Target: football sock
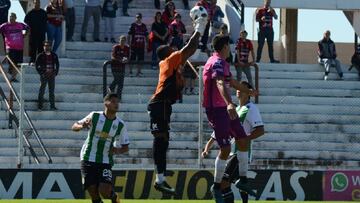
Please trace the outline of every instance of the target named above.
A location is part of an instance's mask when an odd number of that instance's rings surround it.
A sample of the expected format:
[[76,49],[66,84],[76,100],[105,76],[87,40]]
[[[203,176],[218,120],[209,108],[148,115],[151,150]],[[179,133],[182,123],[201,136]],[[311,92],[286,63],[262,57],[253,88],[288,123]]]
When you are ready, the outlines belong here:
[[231,191],[231,187],[229,187],[224,189],[223,188],[222,192],[224,203],[234,203],[234,195],[232,189]]
[[217,157],[215,161],[215,165],[214,182],[216,183],[220,183],[224,175],[226,164],[226,160],[223,160],[218,157]]
[[112,195],[111,199],[112,203],[117,203],[117,194],[113,191],[112,190]]
[[248,203],[248,193],[242,191],[241,193],[240,191],[240,194],[242,199],[242,203]]
[[169,143],[168,139],[164,137],[155,137],[153,143],[153,157],[155,165],[156,173],[159,174],[164,174],[166,170],[166,156]]
[[248,166],[248,152],[244,152],[238,151],[237,154],[237,158],[239,162],[238,161],[239,167],[238,167],[239,169],[239,176],[245,176],[245,177],[247,176]]

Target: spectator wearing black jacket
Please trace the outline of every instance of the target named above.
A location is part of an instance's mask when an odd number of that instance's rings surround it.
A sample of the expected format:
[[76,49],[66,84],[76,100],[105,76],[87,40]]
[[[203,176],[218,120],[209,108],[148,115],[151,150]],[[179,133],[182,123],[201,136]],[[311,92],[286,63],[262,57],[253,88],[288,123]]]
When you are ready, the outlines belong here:
[[34,63],[37,55],[42,52],[44,51],[43,48],[43,43],[45,39],[45,35],[47,30],[47,14],[45,10],[41,8],[40,7],[40,0],[34,0],[34,2],[35,8],[30,11],[30,12],[26,14],[24,21],[30,28],[31,29],[29,42],[30,54],[30,63]]
[[41,83],[39,91],[38,100],[38,109],[41,110],[43,109],[43,97],[45,92],[46,84],[48,84],[49,89],[49,93],[50,109],[53,110],[58,110],[55,106],[55,97],[54,93],[55,87],[55,78],[57,75],[59,71],[59,62],[58,57],[55,52],[51,52],[51,42],[45,40],[44,45],[44,52],[40,53],[37,57],[35,63],[35,65],[36,69],[40,76],[40,81]]
[[8,12],[10,8],[11,4],[10,0],[0,0],[0,25],[7,22],[8,20]]
[[355,67],[356,68],[358,72],[359,79],[360,81],[360,45],[358,45],[356,50],[353,56],[352,55],[351,61],[352,67]]

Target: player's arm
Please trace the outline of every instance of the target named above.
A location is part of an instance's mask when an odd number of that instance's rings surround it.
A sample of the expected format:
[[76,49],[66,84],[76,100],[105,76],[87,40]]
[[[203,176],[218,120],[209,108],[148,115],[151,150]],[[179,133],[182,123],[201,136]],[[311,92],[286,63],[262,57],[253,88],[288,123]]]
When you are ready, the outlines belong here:
[[246,120],[250,123],[252,130],[251,134],[247,137],[250,140],[252,140],[264,135],[265,129],[264,131],[264,126],[259,110],[256,108],[251,108],[246,117]]
[[216,85],[220,94],[224,100],[227,106],[227,111],[229,115],[231,120],[233,120],[237,118],[238,116],[236,112],[236,108],[234,103],[232,102],[231,97],[226,89],[224,78],[225,77],[219,76],[216,79]]
[[78,132],[79,131],[83,129],[89,129],[91,127],[93,112],[91,113],[81,120],[76,122],[72,125],[72,131]]
[[252,140],[257,138],[263,135],[264,135],[265,129],[264,131],[264,126],[257,126],[259,127],[255,127],[255,128],[247,138],[250,140]]
[[200,36],[201,36],[199,32],[194,32],[189,41],[180,51],[182,56],[183,56],[183,60],[184,62],[193,55],[198,47]]
[[212,146],[215,140],[215,139],[211,137],[206,144],[204,149],[201,155],[202,155],[203,159],[204,158],[208,155],[208,153]]
[[112,149],[112,153],[115,154],[121,154],[125,153],[129,151],[129,149],[128,145],[123,145],[120,147],[113,147]]
[[277,15],[275,10],[271,7],[270,6],[270,10],[273,15],[274,19],[277,20],[278,19],[278,15]]

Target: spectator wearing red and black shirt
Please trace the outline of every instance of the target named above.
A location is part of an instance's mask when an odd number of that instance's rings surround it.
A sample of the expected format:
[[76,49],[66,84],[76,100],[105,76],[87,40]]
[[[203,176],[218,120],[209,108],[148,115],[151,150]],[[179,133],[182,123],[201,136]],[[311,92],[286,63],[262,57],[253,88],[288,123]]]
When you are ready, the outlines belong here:
[[42,111],[43,105],[43,97],[45,92],[46,84],[48,84],[49,92],[49,96],[50,106],[51,110],[58,110],[55,106],[55,97],[54,93],[55,87],[55,78],[58,74],[59,70],[59,62],[58,57],[55,52],[51,52],[51,42],[45,40],[44,45],[44,52],[40,53],[37,57],[35,63],[35,65],[36,69],[40,76],[40,81],[41,83],[39,91],[38,100],[38,109]]
[[[128,34],[128,40],[130,43],[130,61],[135,61],[140,62],[144,61],[145,47],[145,42],[147,41],[148,31],[146,25],[141,21],[142,19],[142,15],[143,14],[139,13],[136,16],[136,20],[135,22],[131,24]],[[136,76],[141,76],[142,74],[141,69],[142,65],[138,63],[137,66],[137,72]],[[132,66],[130,66],[130,76],[132,76]]]
[[177,13],[175,16],[175,20],[170,24],[169,29],[170,35],[172,39],[170,44],[172,44],[176,45],[177,49],[180,50],[184,45],[183,35],[186,33],[186,29],[185,26],[181,20],[181,15]]
[[206,51],[207,49],[207,45],[209,37],[209,35],[210,25],[213,18],[216,6],[216,1],[215,4],[211,1],[209,0],[199,0],[196,4],[196,6],[201,6],[205,8],[208,14],[208,24],[207,24],[205,29],[204,34],[202,37],[201,41],[202,45],[201,49],[202,51]]
[[[255,62],[255,56],[252,43],[250,40],[246,39],[248,33],[244,30],[240,32],[240,37],[237,42],[236,48],[237,52],[237,66],[236,64],[237,80],[241,81],[242,76],[242,72],[244,72],[246,76],[248,81],[251,86],[253,86],[253,84],[250,67],[251,66],[258,68],[258,66]],[[251,52],[252,61],[249,62],[249,56]]]
[[62,40],[62,23],[64,19],[64,10],[63,5],[60,4],[58,0],[50,0],[50,1],[47,7],[46,6],[46,11],[48,19],[47,30],[47,39],[53,43],[53,47],[51,51],[56,52]]
[[270,6],[271,2],[271,0],[264,0],[264,7],[262,8],[258,8],[256,11],[256,21],[259,22],[258,41],[258,45],[256,62],[260,62],[262,53],[262,50],[265,42],[265,38],[267,40],[269,56],[271,64],[272,63],[279,63],[279,61],[274,59],[273,48],[274,35],[273,26],[273,18],[278,20],[278,17],[274,9]]
[[166,3],[165,8],[162,14],[162,22],[163,22],[168,26],[170,25],[175,18],[176,13],[177,13],[175,9],[175,5],[172,1],[168,1],[170,2]]
[[109,88],[113,93],[115,90],[116,85],[117,87],[117,94],[120,101],[121,99],[124,80],[125,74],[125,67],[126,63],[128,63],[130,53],[130,49],[128,45],[126,45],[126,36],[122,35],[119,40],[119,44],[113,46],[111,58],[112,58],[111,68],[114,79]]

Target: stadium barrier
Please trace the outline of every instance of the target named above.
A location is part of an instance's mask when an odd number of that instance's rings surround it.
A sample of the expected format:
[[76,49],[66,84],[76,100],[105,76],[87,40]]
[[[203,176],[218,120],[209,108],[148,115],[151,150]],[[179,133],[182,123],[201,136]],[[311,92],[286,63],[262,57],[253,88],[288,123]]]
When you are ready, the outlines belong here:
[[[258,194],[256,200],[296,200],[300,201],[307,200],[335,200],[360,201],[360,171],[301,171],[279,170],[254,170],[248,172],[250,187]],[[88,198],[89,196],[83,192],[80,170],[69,169],[49,170],[30,170],[4,169],[0,171],[0,199],[16,199],[20,198],[27,199],[75,199]],[[167,179],[170,185],[176,186],[177,194],[173,196],[169,195],[163,195],[152,187],[155,176],[154,171],[144,170],[113,170],[113,178],[115,190],[123,199],[211,199],[210,187],[213,183],[213,171],[205,170],[169,170]],[[233,187],[236,198],[240,198],[238,192]]]

